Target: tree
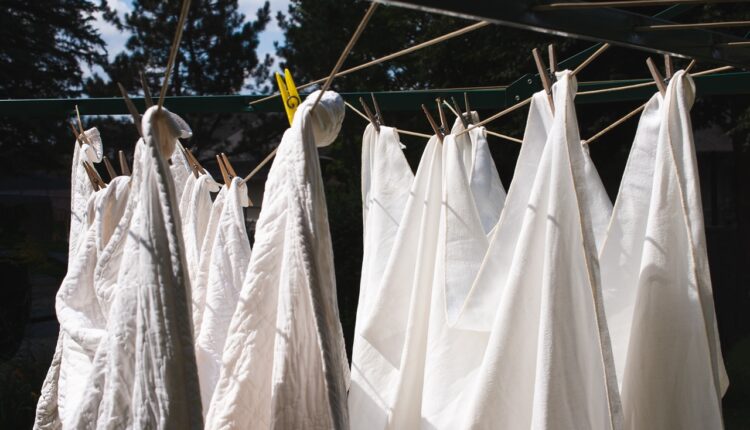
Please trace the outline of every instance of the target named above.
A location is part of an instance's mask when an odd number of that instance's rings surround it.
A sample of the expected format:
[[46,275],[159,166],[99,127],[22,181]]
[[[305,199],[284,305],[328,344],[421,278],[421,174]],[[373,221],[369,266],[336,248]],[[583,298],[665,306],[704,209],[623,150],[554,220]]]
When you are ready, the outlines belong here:
[[[110,15],[106,5],[98,5],[92,0],[42,0],[36,1],[8,0],[0,3],[0,36],[4,42],[0,46],[0,58],[3,64],[0,70],[0,98],[54,98],[79,96],[83,87],[81,63],[91,65],[104,63],[107,59],[104,43],[93,24],[95,12]],[[0,118],[1,150],[0,165],[4,174],[15,174],[21,170],[58,169],[66,164],[60,156],[63,147],[69,151],[72,138],[66,124],[59,120],[47,121],[41,128],[39,119],[32,120]]]
[[[258,37],[270,20],[270,8],[268,2],[258,9],[254,21],[246,21],[244,15],[238,11],[238,0],[194,0],[190,8],[168,88],[168,95],[210,95],[235,94],[248,87],[267,92],[268,71],[273,61],[269,56],[260,60],[256,53]],[[125,16],[122,27],[131,34],[126,45],[126,51],[120,53],[104,68],[108,81],[97,75],[87,81],[86,91],[90,96],[120,96],[116,83],[121,83],[131,93],[140,92],[139,73],[144,71],[152,94],[158,95],[180,11],[181,2],[167,2],[156,0],[138,0],[133,3],[133,10]],[[193,143],[203,150],[210,149],[205,158],[211,158],[215,149],[232,153],[232,148],[226,148],[225,136],[235,130],[251,130],[254,117],[250,115],[218,115],[190,115],[186,117],[194,132]],[[131,129],[124,139],[118,139],[116,129],[122,129],[122,122],[109,120],[96,123],[102,129],[107,152],[119,149],[131,151],[136,135]],[[244,133],[242,147],[252,147],[258,136],[252,133]]]

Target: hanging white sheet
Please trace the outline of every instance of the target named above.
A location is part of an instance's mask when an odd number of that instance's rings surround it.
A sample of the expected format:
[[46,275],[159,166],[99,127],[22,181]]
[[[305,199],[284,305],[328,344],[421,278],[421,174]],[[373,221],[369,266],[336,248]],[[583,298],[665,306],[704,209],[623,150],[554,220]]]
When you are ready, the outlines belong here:
[[[469,183],[474,202],[486,234],[490,233],[497,223],[506,199],[506,191],[501,181],[487,141],[486,129],[482,127],[474,127],[467,133],[457,135],[465,130],[461,120],[457,118],[451,130],[451,134],[456,135],[455,142],[459,148]],[[479,117],[476,112],[472,112],[473,123],[479,122]]]
[[[601,295],[592,218],[593,198],[586,168],[586,153],[580,143],[573,99],[577,87],[569,71],[559,72],[554,89],[555,116],[534,177],[527,208],[516,228],[520,230],[504,277],[506,284],[499,284],[501,292],[487,348],[462,409],[457,416],[445,417],[455,423],[449,428],[576,429],[616,429],[621,427],[621,411]],[[508,200],[513,199],[513,186]]]
[[378,351],[391,368],[382,370],[382,375],[389,378],[385,385],[389,389],[380,395],[388,407],[387,412],[388,416],[386,428],[414,428],[418,427],[427,327],[436,251],[442,193],[442,146],[434,135],[428,142],[416,173],[389,260],[386,266],[370,311],[364,318],[361,334],[367,342]]
[[607,238],[600,257],[605,304],[612,337],[614,356],[620,383],[626,429],[722,429],[721,400],[728,384],[719,345],[708,264],[696,158],[689,112],[695,96],[693,79],[680,70],[671,79],[664,99],[658,94],[652,97],[642,115],[624,174]]
[[[69,233],[68,260],[68,267],[75,261],[78,247],[82,237],[88,228],[92,220],[88,215],[88,206],[89,200],[94,190],[89,178],[81,162],[85,161],[98,164],[102,159],[103,149],[100,135],[97,128],[92,128],[84,132],[84,137],[74,143],[71,172],[71,212]],[[60,424],[60,408],[64,409],[60,396],[65,397],[65,393],[59,392],[60,372],[65,334],[62,330],[58,336],[56,347],[51,364],[40,391],[40,397],[37,404],[34,428],[40,429],[57,428]]]
[[369,342],[360,335],[362,324],[368,314],[379,288],[408,199],[414,177],[413,173],[404,155],[397,131],[391,127],[380,126],[380,133],[371,125],[367,125],[364,133],[362,147],[362,168],[363,240],[363,261],[352,355],[351,376],[351,386],[348,396],[351,429],[362,429],[383,428],[387,419],[388,406],[382,395],[389,390],[390,383],[393,379],[393,368]]
[[173,153],[177,137],[189,136],[189,130],[182,120],[167,111],[153,107],[145,112],[142,124],[144,143],[136,158],[131,179],[131,193],[127,211],[132,210],[132,218],[125,234],[118,236],[117,247],[122,249],[111,254],[121,254],[116,286],[117,290],[108,321],[106,335],[99,345],[84,399],[74,418],[72,427],[79,429],[138,428],[162,429],[173,428],[202,429],[201,406],[190,319],[190,293],[173,182],[166,160],[167,154]]
[[181,143],[177,141],[176,147],[169,161],[169,168],[173,179],[176,199],[179,204],[189,177],[194,177],[190,162],[186,157],[184,153],[185,149]]
[[348,429],[346,394],[348,382],[348,365],[338,313],[331,242],[317,146],[327,146],[337,137],[344,115],[344,102],[338,94],[327,91],[313,111],[312,102],[318,97],[315,91],[298,107],[291,128],[285,132],[267,179],[260,216],[257,224],[254,248],[238,305],[231,322],[223,356],[221,373],[206,419],[206,429]]
[[196,338],[196,359],[201,389],[201,398],[205,414],[208,409],[220,372],[221,358],[231,319],[237,305],[240,292],[248,266],[251,250],[246,228],[243,208],[250,205],[246,186],[239,177],[235,177],[226,191],[222,210],[220,214],[212,247],[207,279],[205,307],[203,313],[200,333]]

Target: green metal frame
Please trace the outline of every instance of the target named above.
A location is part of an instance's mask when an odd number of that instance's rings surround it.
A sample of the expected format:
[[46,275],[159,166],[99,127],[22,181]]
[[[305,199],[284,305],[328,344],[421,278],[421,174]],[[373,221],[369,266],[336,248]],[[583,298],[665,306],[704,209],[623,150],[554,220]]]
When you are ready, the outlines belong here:
[[[421,104],[431,105],[437,97],[462,99],[464,92],[468,93],[472,107],[478,109],[499,110],[525,99],[542,88],[538,74],[526,74],[508,86],[484,89],[446,89],[379,92],[374,93],[382,110],[389,111],[408,111],[417,110]],[[107,98],[47,99],[22,99],[0,100],[0,117],[53,117],[64,118],[73,114],[76,105],[82,115],[127,115],[128,111],[122,97]],[[190,96],[166,97],[164,106],[177,113],[275,113],[284,111],[279,99],[275,97],[253,105],[249,104],[268,95],[219,95],[215,96]],[[750,94],[750,72],[737,72],[695,77],[698,96]],[[655,90],[653,85],[625,90],[577,96],[577,103],[605,103],[623,101],[646,100]],[[589,91],[643,83],[649,80],[623,80],[615,81],[579,83],[579,93]],[[573,69],[603,44],[599,43],[559,63],[559,69]],[[674,5],[651,17],[662,21],[671,19],[697,6],[694,5]],[[347,102],[357,105],[359,97],[369,98],[370,92],[340,93]],[[141,112],[145,109],[144,99],[137,97],[132,99]],[[452,1],[441,1],[443,5]]]
[[[463,92],[468,93],[472,107],[476,109],[498,110],[516,103],[539,89],[532,83],[519,83],[515,86],[486,89],[450,89],[374,92],[380,106],[383,111],[409,111],[418,110],[421,104],[432,105],[436,97],[463,99]],[[0,100],[0,116],[9,117],[29,116],[66,118],[73,114],[76,104],[82,115],[127,115],[128,111],[122,98],[80,98],[76,99],[52,99]],[[267,95],[227,95],[223,96],[192,96],[166,97],[165,106],[175,113],[260,113],[283,112],[283,107],[278,98],[273,98],[251,106],[250,102],[261,99]],[[698,96],[750,94],[750,72],[735,72],[694,77]],[[575,99],[579,103],[605,103],[622,101],[645,100],[656,91],[653,85],[638,88],[595,94],[581,94]],[[633,80],[586,82],[579,83],[579,92],[612,88],[648,82],[649,80]],[[370,93],[360,92],[340,93],[344,99],[357,107],[359,97],[369,98]],[[132,99],[141,112],[145,109],[144,98],[137,97]],[[518,87],[526,85],[523,89]]]

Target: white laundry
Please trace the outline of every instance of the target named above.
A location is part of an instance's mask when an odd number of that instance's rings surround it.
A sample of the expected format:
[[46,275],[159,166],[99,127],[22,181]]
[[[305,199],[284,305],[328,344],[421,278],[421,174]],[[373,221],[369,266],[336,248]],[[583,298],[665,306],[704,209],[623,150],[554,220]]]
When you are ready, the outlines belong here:
[[[195,185],[197,178],[195,175],[191,174],[185,180],[184,188],[182,192],[179,196],[178,208],[183,225],[184,224],[192,196],[192,191]],[[183,230],[183,236],[185,239],[185,233]],[[187,246],[187,239],[186,241],[186,248]]]
[[[506,197],[506,191],[501,181],[487,141],[485,127],[472,127],[469,132],[457,135],[465,130],[461,121],[457,118],[450,133],[456,135],[455,142],[459,148],[465,169],[470,185],[470,189],[485,232],[489,234],[498,222]],[[475,123],[479,122],[479,118],[476,112],[472,112],[472,118]]]
[[603,291],[622,397],[626,429],[722,429],[721,399],[728,385],[719,344],[708,264],[697,166],[689,113],[695,98],[693,79],[680,70],[670,81],[664,98],[658,94],[651,98],[642,115],[624,174],[607,238],[600,257]]
[[207,429],[344,429],[348,427],[346,392],[348,381],[348,366],[338,314],[331,242],[317,147],[330,144],[337,137],[344,115],[344,102],[336,93],[326,92],[313,111],[312,104],[319,94],[315,91],[297,109],[292,126],[284,134],[267,180],[250,263],[237,308],[232,320],[224,352],[221,373],[206,419]]
[[191,277],[191,290],[193,329],[194,339],[199,338],[204,315],[209,272],[217,230],[226,199],[227,187],[222,185],[212,203],[209,194],[220,186],[210,176],[202,175],[194,187],[191,207],[188,212],[188,218],[183,230],[187,230],[186,241],[190,239],[190,243],[186,247],[187,261],[190,261],[189,273]]
[[95,213],[89,228],[83,236],[75,259],[69,268],[56,297],[56,312],[60,325],[60,329],[65,337],[61,355],[58,395],[59,413],[63,427],[67,427],[84,393],[93,358],[99,343],[105,333],[107,308],[102,308],[95,284],[95,267],[99,257],[109,240],[125,209],[129,188],[129,177],[120,176],[113,179],[106,188],[98,191],[90,197],[90,206]]
[[464,405],[452,428],[567,429],[619,429],[622,419],[601,294],[591,211],[595,208],[586,169],[586,152],[581,146],[573,100],[577,86],[569,70],[557,74],[558,79],[553,89],[556,111],[534,180],[527,209],[519,226],[520,231],[508,270],[485,354]]
[[[92,163],[97,163],[102,160],[103,150],[100,134],[95,127],[85,131],[80,143],[76,140],[73,153],[71,172],[71,211],[69,235],[68,260],[68,267],[75,261],[80,240],[88,228],[92,220],[88,216],[88,201],[94,191],[91,183],[81,162],[85,160]],[[60,401],[60,396],[66,396],[59,392],[60,368],[66,335],[61,331],[59,335],[52,361],[42,386],[36,410],[34,429],[48,429],[57,428],[61,425],[60,416],[60,407],[64,408]]]
[[126,211],[133,210],[126,234],[119,236],[117,246],[122,248],[116,285],[117,291],[109,316],[106,335],[99,345],[83,403],[75,415],[72,427],[82,429],[137,428],[161,429],[168,428],[198,429],[202,427],[199,387],[194,355],[189,302],[189,283],[185,262],[174,188],[166,159],[174,150],[177,137],[186,137],[190,133],[183,122],[164,108],[152,107],[144,114],[142,127],[145,138],[134,162],[130,199]]
[[[443,181],[443,203],[441,211],[439,238],[429,320],[427,351],[424,367],[424,384],[421,408],[422,414],[422,428],[428,429],[443,428],[454,428],[447,417],[454,416],[462,409],[456,400],[460,399],[465,382],[472,376],[469,369],[475,370],[481,362],[488,337],[487,333],[454,329],[450,327],[457,317],[484,259],[489,243],[483,223],[474,198],[483,198],[472,193],[467,169],[461,157],[462,151],[461,145],[452,134],[445,138],[443,147],[444,174]],[[484,135],[483,126],[474,130]]]
[[380,133],[371,125],[365,128],[362,145],[362,171],[363,239],[363,258],[355,334],[352,353],[351,382],[348,398],[350,425],[353,429],[383,428],[387,419],[387,405],[381,394],[389,389],[393,368],[367,340],[360,336],[361,326],[378,293],[381,278],[386,268],[412,185],[414,175],[404,155],[397,131],[391,127],[380,126]]
[[231,319],[238,302],[240,292],[248,266],[251,249],[246,228],[243,208],[249,205],[247,188],[240,177],[234,177],[226,193],[223,208],[219,218],[212,250],[206,290],[206,297],[200,333],[196,338],[196,360],[201,389],[201,396],[204,413],[207,412],[214,389],[219,377],[221,358]]
[[434,135],[428,142],[416,173],[389,260],[382,275],[372,307],[363,320],[361,335],[383,358],[390,368],[381,370],[382,383],[386,390],[380,394],[383,402],[387,405],[387,429],[418,428],[422,390],[422,381],[427,327],[430,309],[430,299],[438,238],[439,223],[442,194],[442,145]]
[[169,168],[173,179],[176,199],[179,204],[189,177],[194,177],[193,171],[189,161],[184,154],[185,149],[181,143],[177,142],[176,147],[169,161]]

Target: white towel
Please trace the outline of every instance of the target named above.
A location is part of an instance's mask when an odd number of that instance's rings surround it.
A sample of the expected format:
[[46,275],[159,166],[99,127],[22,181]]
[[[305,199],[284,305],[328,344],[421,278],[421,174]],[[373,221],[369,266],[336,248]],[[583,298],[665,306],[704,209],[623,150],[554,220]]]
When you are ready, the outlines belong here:
[[[498,222],[506,197],[506,191],[501,181],[487,141],[486,129],[482,127],[473,127],[469,132],[456,136],[455,141],[459,148],[465,169],[464,169],[470,184],[470,189],[485,232],[489,234]],[[457,118],[451,130],[452,135],[457,135],[465,130],[461,121]],[[472,112],[473,122],[479,122],[479,118],[476,112]]]
[[389,260],[381,280],[372,308],[364,320],[361,335],[373,346],[394,370],[388,372],[393,379],[387,383],[388,391],[381,394],[388,407],[388,420],[386,428],[417,428],[419,420],[426,336],[439,226],[440,208],[442,197],[442,146],[434,135],[428,142],[417,170]]
[[[194,338],[197,339],[200,333],[205,308],[206,294],[208,283],[208,274],[211,263],[213,245],[215,240],[220,218],[225,204],[227,189],[226,185],[221,185],[219,190],[213,202],[210,202],[210,196],[206,190],[201,191],[198,186],[194,188],[195,197],[193,211],[190,222],[194,216],[199,215],[205,220],[202,224],[195,223],[186,227],[195,231],[196,239],[200,234],[200,229],[204,230],[202,234],[203,238],[197,256],[197,265],[190,268],[190,272],[196,281],[191,285],[192,299],[192,311]],[[196,240],[191,238],[191,247],[195,248]],[[196,261],[191,253],[190,261]],[[189,236],[193,235],[192,231]]]
[[601,253],[602,278],[607,315],[612,334],[615,358],[621,389],[626,429],[722,429],[721,399],[728,385],[718,338],[707,255],[697,165],[689,113],[695,98],[693,79],[680,70],[671,78],[664,100],[658,93],[649,102],[642,116],[622,181],[606,243]]
[[169,168],[173,179],[176,199],[179,204],[189,177],[194,177],[192,169],[189,161],[184,154],[185,149],[181,143],[177,141],[176,148],[173,152],[169,162]]
[[[103,153],[101,138],[96,127],[85,131],[80,143],[76,140],[73,153],[71,172],[71,212],[69,234],[68,261],[68,267],[75,261],[81,238],[85,233],[93,219],[89,217],[89,200],[94,190],[81,161],[96,163],[101,161]],[[62,357],[66,334],[60,331],[52,361],[40,391],[40,396],[37,404],[34,429],[52,429],[61,427],[60,415],[65,408],[64,401],[59,398],[66,395],[60,391],[60,374]]]
[[167,111],[153,107],[146,111],[143,120],[144,143],[134,163],[128,210],[132,208],[132,219],[119,244],[122,250],[116,286],[118,290],[110,312],[106,336],[99,345],[84,401],[76,414],[72,427],[81,429],[140,428],[158,429],[173,428],[197,429],[202,427],[201,407],[190,317],[190,293],[181,235],[174,188],[166,159],[174,150],[177,137],[185,137],[190,133],[183,121]]
[[363,323],[379,292],[381,278],[386,268],[409,195],[414,175],[404,155],[397,131],[382,125],[378,133],[371,124],[364,131],[362,147],[362,164],[363,244],[363,258],[355,334],[353,343],[351,373],[351,386],[348,397],[350,424],[353,429],[382,428],[386,423],[388,406],[383,397],[393,379],[393,366],[360,335]]
[[346,398],[348,367],[337,306],[333,259],[324,192],[316,146],[327,146],[337,137],[344,115],[344,102],[337,93],[326,92],[315,109],[311,110],[316,91],[298,107],[291,128],[285,132],[267,180],[250,263],[237,309],[232,319],[224,352],[221,373],[206,419],[206,429],[348,429]]
[[483,361],[476,376],[476,384],[454,428],[571,429],[616,429],[621,427],[621,411],[601,296],[591,211],[594,206],[587,177],[585,150],[581,147],[573,100],[577,84],[569,71],[559,72],[554,89],[555,116],[533,183],[528,206],[521,222],[517,226],[520,230]]
[[247,189],[241,178],[235,177],[226,191],[223,207],[220,214],[212,247],[207,279],[205,306],[203,311],[200,334],[196,338],[196,358],[201,389],[201,398],[205,414],[208,409],[220,372],[221,358],[231,319],[237,305],[250,257],[251,249],[246,228],[243,208],[249,205]]

